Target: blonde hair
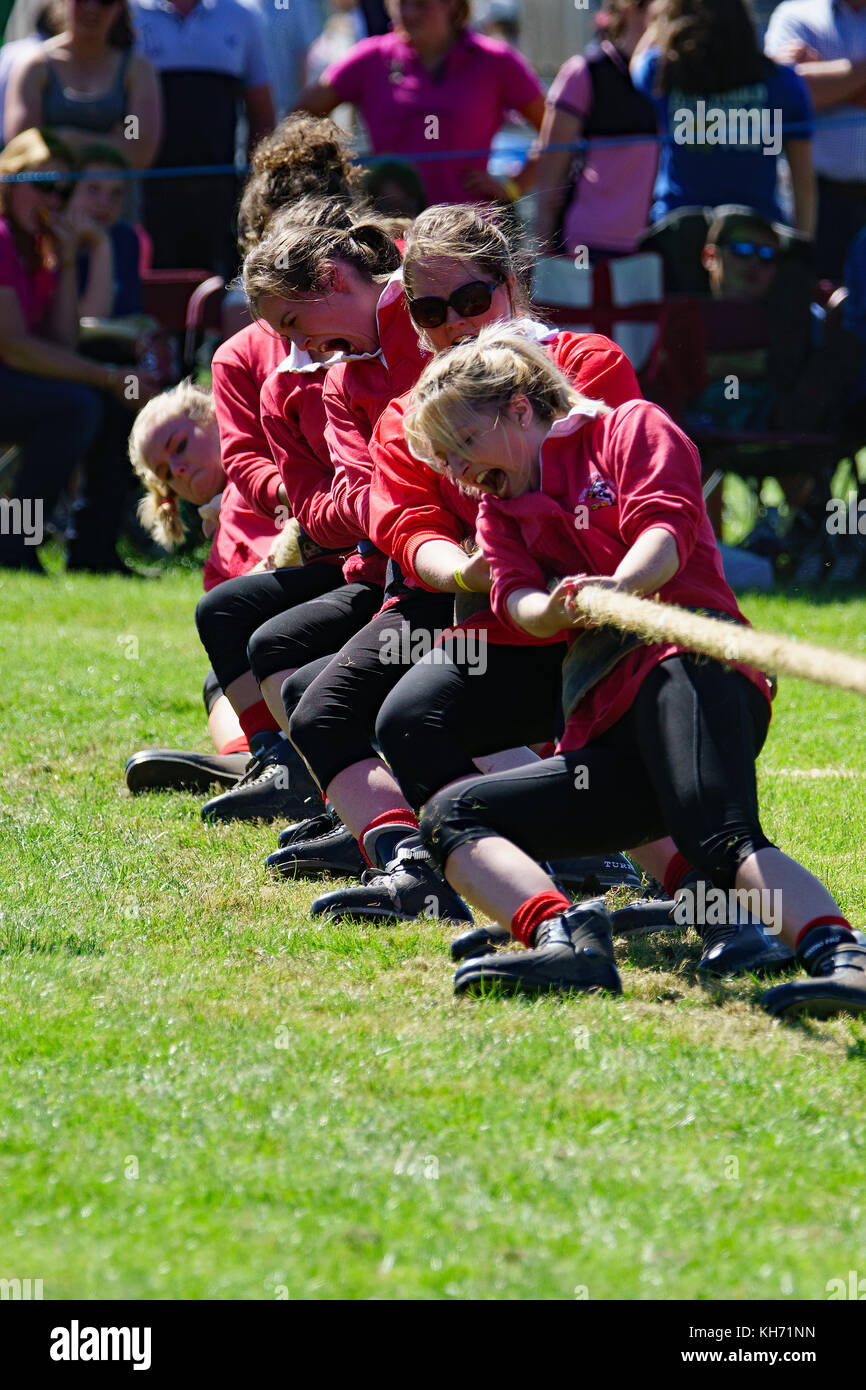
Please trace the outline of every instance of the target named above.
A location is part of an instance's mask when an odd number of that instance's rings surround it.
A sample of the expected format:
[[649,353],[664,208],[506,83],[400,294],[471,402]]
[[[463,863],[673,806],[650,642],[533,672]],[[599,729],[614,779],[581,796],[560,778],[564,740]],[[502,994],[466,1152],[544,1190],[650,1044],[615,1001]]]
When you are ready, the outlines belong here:
[[262,240],[244,257],[243,284],[254,317],[262,299],[270,295],[290,299],[327,289],[327,266],[337,260],[351,265],[368,280],[386,279],[400,264],[400,255],[384,221],[362,202],[305,197],[272,216]]
[[438,355],[427,365],[415,387],[404,420],[405,438],[414,456],[441,472],[443,459],[452,453],[465,458],[469,453],[463,439],[467,429],[477,425],[479,412],[491,413],[504,409],[517,394],[526,397],[541,420],[549,422],[578,406],[593,414],[608,413],[608,407],[579,393],[550,358],[545,349],[510,325],[492,324],[482,329],[477,338]]
[[[414,220],[406,237],[403,265],[403,279],[406,296],[409,301],[416,297],[416,273],[431,262],[449,259],[470,262],[489,279],[508,285],[514,316],[532,317],[528,289],[532,257],[516,245],[511,234],[507,233],[496,210],[482,205],[440,205],[429,207]],[[422,346],[433,352],[432,345],[423,330],[418,330]],[[513,288],[507,283],[514,278]]]
[[[38,172],[53,162],[63,162],[71,172],[75,162],[73,155],[64,143],[46,131],[32,127],[13,137],[0,152],[0,176],[30,172]],[[0,213],[8,216],[8,194],[15,184],[0,182]]]
[[187,379],[148,401],[135,418],[129,435],[128,450],[132,468],[148,489],[139,502],[137,512],[141,525],[165,549],[170,550],[184,539],[187,529],[179,513],[176,495],[169,481],[163,481],[150,467],[143,448],[144,438],[151,432],[170,420],[185,417],[206,424],[216,419],[213,398],[209,389]]

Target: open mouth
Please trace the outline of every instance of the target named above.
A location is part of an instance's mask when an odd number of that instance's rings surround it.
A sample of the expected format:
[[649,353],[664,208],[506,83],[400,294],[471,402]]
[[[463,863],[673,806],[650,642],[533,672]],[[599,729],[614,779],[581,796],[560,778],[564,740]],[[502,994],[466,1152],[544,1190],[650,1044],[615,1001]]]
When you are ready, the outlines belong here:
[[474,481],[474,486],[502,497],[506,495],[508,479],[504,471],[498,468],[493,468],[483,471]]
[[319,347],[319,352],[330,354],[341,352],[348,354],[353,353],[355,349],[348,339],[339,337],[326,340]]

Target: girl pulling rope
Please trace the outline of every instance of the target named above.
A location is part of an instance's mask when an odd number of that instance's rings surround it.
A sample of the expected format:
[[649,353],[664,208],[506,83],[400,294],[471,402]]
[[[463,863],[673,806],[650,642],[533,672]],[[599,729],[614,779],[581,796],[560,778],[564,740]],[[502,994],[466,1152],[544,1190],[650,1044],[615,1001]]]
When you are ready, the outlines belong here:
[[[408,441],[417,455],[483,495],[477,533],[492,570],[492,608],[499,618],[538,637],[567,632],[571,643],[563,680],[566,726],[555,757],[531,766],[456,783],[429,799],[420,820],[424,840],[456,890],[509,929],[529,950],[465,960],[456,973],[456,991],[476,991],[496,982],[510,991],[621,991],[607,915],[599,904],[573,908],[531,856],[600,853],[622,843],[640,845],[669,833],[679,850],[665,883],[673,893],[695,876],[762,902],[764,922],[790,945],[810,976],[772,988],[761,1001],[772,1015],[866,1010],[866,951],[825,886],[767,839],[759,821],[755,766],[771,718],[770,689],[762,672],[738,659],[737,639],[749,634],[727,582],[702,499],[698,451],[661,409],[641,400],[612,409],[578,395],[543,351],[514,331],[493,326],[426,367],[405,424]],[[600,587],[639,596],[656,595],[680,608],[712,612],[731,638],[726,664],[688,649],[661,630],[649,644],[634,633],[588,627],[583,608],[598,605]]]

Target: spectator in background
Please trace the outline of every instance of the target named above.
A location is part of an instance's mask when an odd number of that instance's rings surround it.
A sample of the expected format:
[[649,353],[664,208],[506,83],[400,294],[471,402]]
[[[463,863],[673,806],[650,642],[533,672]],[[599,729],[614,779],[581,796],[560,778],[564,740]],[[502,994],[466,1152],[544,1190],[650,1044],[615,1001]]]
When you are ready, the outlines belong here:
[[502,41],[515,48],[519,46],[521,11],[519,0],[488,0],[479,13],[476,24],[478,31],[487,37]]
[[[354,0],[329,0],[329,15],[320,34],[311,45],[306,56],[306,86],[317,83],[327,68],[344,58],[361,39],[368,36],[362,11]],[[332,119],[349,134],[352,130],[354,120],[353,107],[348,103],[343,103],[332,112]]]
[[[70,216],[77,225],[89,233],[78,261],[79,310],[82,317],[119,317],[142,313],[141,287],[139,271],[140,243],[134,228],[122,219],[125,195],[124,180],[116,177],[117,171],[125,171],[128,166],[122,156],[110,146],[93,145],[85,148],[80,155],[77,171],[88,176],[76,182],[69,204]],[[95,260],[106,261],[107,271],[98,284],[94,283]]]
[[778,62],[795,64],[797,72],[807,85],[816,113],[829,119],[817,121],[814,139],[814,160],[817,177],[818,204],[816,241],[817,273],[838,283],[842,279],[845,254],[854,237],[866,223],[866,15],[866,0],[787,0],[774,10],[765,37],[765,51]]
[[[236,128],[241,104],[249,126],[248,150],[274,127],[274,111],[265,47],[264,25],[258,12],[236,0],[133,0],[133,13],[142,48],[159,74],[165,115],[164,136],[154,164],[161,168],[234,164]],[[232,225],[237,192],[237,178],[231,174],[147,180],[144,187],[144,223],[154,242],[154,267],[204,268],[231,279],[238,264]]]
[[[414,156],[460,150],[487,151],[509,113],[516,110],[535,130],[541,126],[545,100],[537,77],[525,59],[501,42],[478,36],[467,29],[469,6],[466,0],[388,0],[395,32],[363,40],[342,60],[332,65],[303,94],[298,105],[318,115],[328,114],[344,100],[354,103],[368,132],[373,152],[401,155],[411,161]],[[419,160],[418,166],[428,204],[472,202],[481,199],[512,201],[525,186],[513,180],[503,184],[486,173],[487,153],[453,159]]]
[[322,32],[324,17],[322,0],[284,0],[282,5],[275,4],[275,0],[251,0],[262,16],[265,25],[267,50],[276,118],[281,119],[294,107],[306,83],[306,60],[308,51]]
[[374,207],[385,217],[413,221],[426,207],[423,183],[414,166],[401,161],[386,161],[372,165],[367,171],[364,178],[365,190]]
[[[123,571],[115,548],[128,476],[125,458],[130,416],[125,369],[90,361],[78,353],[78,306],[76,290],[76,261],[80,239],[75,226],[62,210],[72,158],[61,144],[37,130],[22,132],[0,153],[0,174],[35,172],[58,174],[57,181],[0,183],[0,419],[3,437],[21,445],[22,463],[12,497],[39,510],[41,534],[70,475],[80,466],[81,476],[67,548],[68,569]],[[0,535],[0,566],[40,571],[35,545],[27,546],[23,535]],[[137,382],[145,397],[151,385],[143,372]]]
[[161,107],[157,79],[149,60],[133,51],[134,36],[126,0],[65,0],[64,30],[21,58],[10,75],[5,106],[5,130],[7,141],[23,130],[35,127],[51,129],[75,154],[96,137],[120,151],[133,168],[147,168],[152,161],[160,139]]
[[635,87],[653,100],[663,141],[652,216],[655,222],[679,207],[745,203],[770,220],[782,220],[777,191],[778,156],[783,150],[791,171],[795,227],[810,239],[814,235],[815,183],[811,155],[811,102],[804,83],[791,68],[781,67],[762,55],[751,18],[742,0],[655,0],[647,29],[632,58],[630,69]]
[[[538,198],[537,238],[552,251],[573,256],[577,248],[586,246],[593,256],[618,255],[634,251],[648,222],[650,200],[658,162],[655,109],[648,98],[633,87],[627,64],[646,26],[647,0],[606,0],[598,19],[602,21],[600,37],[583,55],[572,57],[563,65],[549,91],[539,145],[536,178]],[[612,145],[592,145],[582,152],[549,148],[604,136],[649,137]]]
[[42,6],[36,17],[33,32],[19,39],[4,42],[0,51],[0,147],[6,143],[5,126],[5,102],[9,78],[14,68],[20,59],[41,49],[43,41],[57,34],[57,27],[54,21],[55,7],[53,2]]

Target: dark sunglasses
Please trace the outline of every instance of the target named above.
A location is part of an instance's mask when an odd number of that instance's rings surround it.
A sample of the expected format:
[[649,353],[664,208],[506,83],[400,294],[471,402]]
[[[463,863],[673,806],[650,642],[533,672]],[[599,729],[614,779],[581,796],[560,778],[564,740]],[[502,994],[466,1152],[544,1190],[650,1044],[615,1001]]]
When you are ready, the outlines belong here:
[[765,262],[770,263],[778,258],[778,251],[772,247],[745,241],[727,242],[723,246],[735,256],[742,259],[756,257]]
[[[118,3],[118,0],[95,0],[101,7],[106,8],[110,7]],[[80,4],[85,3],[87,0],[75,0],[75,3]]]
[[460,287],[448,298],[428,296],[407,300],[410,314],[414,322],[422,329],[433,329],[445,324],[450,306],[461,318],[474,318],[486,313],[491,307],[493,292],[502,281],[498,280],[491,283],[474,281]]

